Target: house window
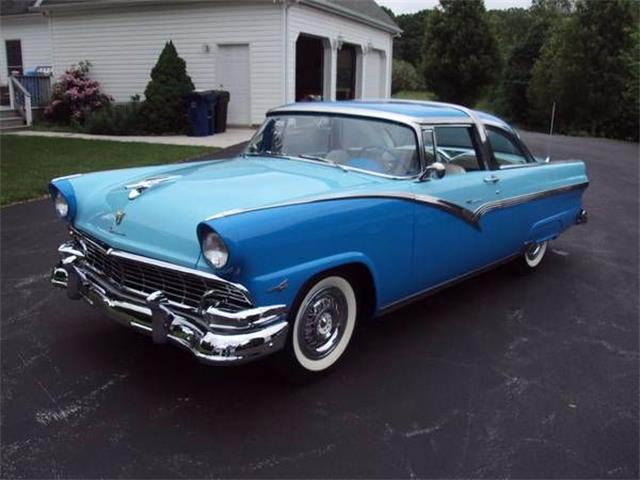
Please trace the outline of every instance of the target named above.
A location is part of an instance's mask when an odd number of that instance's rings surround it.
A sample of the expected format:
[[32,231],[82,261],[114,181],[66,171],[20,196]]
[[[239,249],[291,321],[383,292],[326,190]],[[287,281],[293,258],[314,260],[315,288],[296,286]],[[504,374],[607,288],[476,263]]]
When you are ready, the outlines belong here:
[[8,69],[8,73],[10,76],[13,72],[17,71],[19,75],[23,75],[23,65],[21,44],[21,40],[6,40],[5,42],[6,56]]
[[338,100],[350,100],[355,98],[356,86],[356,61],[357,57],[356,52],[356,46],[344,44],[338,52],[337,61],[337,75],[336,98]]

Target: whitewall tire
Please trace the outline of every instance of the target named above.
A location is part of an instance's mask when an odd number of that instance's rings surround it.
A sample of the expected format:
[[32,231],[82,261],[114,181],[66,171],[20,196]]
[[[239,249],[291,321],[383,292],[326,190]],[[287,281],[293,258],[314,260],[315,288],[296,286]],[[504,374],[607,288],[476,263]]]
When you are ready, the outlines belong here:
[[290,317],[292,323],[288,345],[287,369],[298,377],[314,377],[332,368],[340,359],[348,348],[355,329],[358,311],[358,304],[355,290],[347,279],[338,275],[331,275],[315,281],[302,295],[302,299],[296,303]]
[[537,242],[526,245],[518,264],[518,271],[521,273],[528,273],[536,270],[542,262],[545,256],[548,246],[548,241],[541,242]]

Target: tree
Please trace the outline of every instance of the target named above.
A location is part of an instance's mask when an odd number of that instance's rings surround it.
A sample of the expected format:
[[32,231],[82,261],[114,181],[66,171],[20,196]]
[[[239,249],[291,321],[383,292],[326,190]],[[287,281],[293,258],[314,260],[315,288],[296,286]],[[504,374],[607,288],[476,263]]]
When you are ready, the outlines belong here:
[[[514,122],[525,124],[530,122],[528,91],[533,68],[540,55],[542,47],[553,28],[560,20],[571,12],[571,4],[566,0],[535,0],[530,10],[526,11],[526,17],[517,23],[519,34],[511,27],[511,43],[505,59],[505,66],[500,84],[498,95],[500,112]],[[506,30],[500,26],[501,32]]]
[[432,13],[428,22],[423,51],[424,55],[423,73],[427,88],[431,90],[442,100],[454,102],[473,107],[486,89],[495,81],[500,72],[500,59],[496,39],[488,21],[482,0],[440,0],[440,7]]
[[576,4],[575,13],[561,22],[543,46],[541,55],[534,67],[529,92],[533,112],[539,123],[547,116],[553,102],[557,102],[559,127],[567,131],[587,132],[593,135],[601,135],[610,132],[615,134],[616,128],[625,107],[625,102],[622,94],[629,80],[630,70],[626,55],[633,47],[634,18],[631,0],[620,0],[601,2],[580,0]]
[[184,96],[194,90],[194,86],[187,72],[185,61],[179,56],[173,43],[169,40],[162,51],[156,64],[151,73],[151,79],[145,90],[145,99],[142,110],[142,114],[145,118],[149,132],[154,133],[180,133],[185,131],[186,127],[185,105]]
[[394,39],[394,57],[398,58],[410,63],[415,67],[419,69],[421,66],[422,52],[427,21],[428,17],[432,11],[430,10],[423,10],[410,14],[405,14],[399,15],[394,19],[398,25],[403,31],[400,36]]
[[389,8],[385,6],[381,5],[380,4],[380,8],[392,19],[395,20],[395,15],[393,11]]
[[640,135],[640,24],[635,19],[635,30],[631,35],[631,40],[632,46],[628,51],[623,54],[623,60],[627,68],[627,79],[625,83],[625,88],[622,94],[623,104],[623,111],[613,136],[631,140],[638,142]]
[[400,59],[396,59],[393,61],[392,74],[392,93],[395,93],[399,91],[413,91],[417,90],[421,87],[421,83],[415,67],[410,63]]

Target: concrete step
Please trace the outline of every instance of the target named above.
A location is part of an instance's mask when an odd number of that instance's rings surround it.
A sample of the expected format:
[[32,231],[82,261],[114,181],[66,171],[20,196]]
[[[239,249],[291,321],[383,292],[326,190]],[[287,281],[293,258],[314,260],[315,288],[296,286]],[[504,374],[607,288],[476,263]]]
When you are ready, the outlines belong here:
[[14,117],[19,115],[16,111],[11,109],[7,107],[3,107],[0,111],[0,119]]
[[23,118],[19,116],[15,116],[11,117],[0,117],[0,130],[4,130],[9,128],[18,127],[24,127],[25,125]]
[[30,128],[25,125],[19,125],[21,126],[4,127],[0,127],[0,134],[5,133],[17,132],[18,131],[27,130]]

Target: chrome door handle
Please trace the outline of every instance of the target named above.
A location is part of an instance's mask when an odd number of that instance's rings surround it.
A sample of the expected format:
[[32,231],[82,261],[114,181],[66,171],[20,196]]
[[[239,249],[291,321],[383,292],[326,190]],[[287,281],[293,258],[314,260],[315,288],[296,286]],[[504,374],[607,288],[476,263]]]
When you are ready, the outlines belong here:
[[485,183],[489,183],[494,184],[500,181],[500,178],[494,175],[490,175],[490,176],[484,178],[483,180]]

